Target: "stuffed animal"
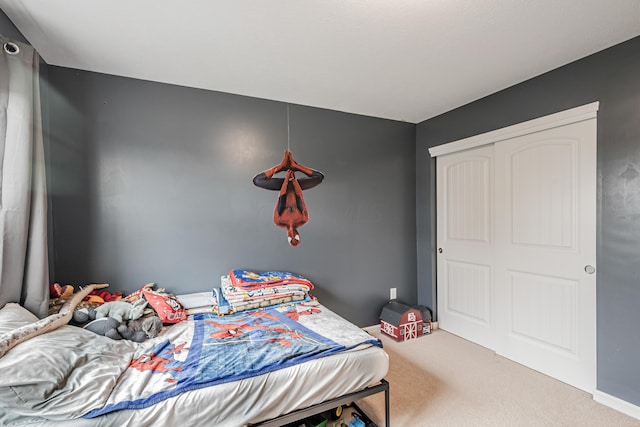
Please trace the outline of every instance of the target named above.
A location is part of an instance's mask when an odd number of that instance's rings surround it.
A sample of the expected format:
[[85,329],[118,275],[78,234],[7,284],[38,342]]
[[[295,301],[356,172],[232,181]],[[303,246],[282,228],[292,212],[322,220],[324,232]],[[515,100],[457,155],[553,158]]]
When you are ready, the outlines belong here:
[[140,318],[143,314],[147,304],[148,303],[142,299],[140,303],[133,304],[122,301],[116,301],[108,302],[97,308],[96,309],[96,319],[107,317],[111,317],[115,319],[120,323],[126,320],[134,320]]
[[142,319],[133,320],[128,322],[128,325],[120,325],[117,329],[118,333],[124,338],[136,342],[142,342],[148,338],[152,338],[157,337],[162,328],[162,323],[159,317],[155,316]]
[[92,321],[85,325],[84,329],[88,330],[97,334],[105,336],[112,339],[118,340],[122,339],[122,338],[117,329],[120,325],[119,321],[112,317],[104,317]]
[[135,332],[139,331],[143,331],[150,338],[156,338],[162,329],[162,322],[158,316],[154,316],[150,317],[146,317],[146,318],[129,321],[128,326],[129,329]]
[[130,321],[128,325],[120,323],[114,317],[104,317],[93,320],[84,326],[84,329],[88,330],[97,334],[102,335],[115,340],[127,339],[136,342],[142,342],[149,338],[156,337],[162,328],[162,321],[156,316]]
[[96,310],[92,308],[81,308],[74,311],[73,316],[69,323],[75,326],[81,326],[81,327],[85,325],[91,321],[96,319]]
[[132,331],[126,325],[121,325],[117,328],[117,332],[122,338],[139,343],[144,341],[147,339],[147,335],[142,331]]
[[156,338],[162,328],[162,323],[157,315],[152,317],[146,317],[143,319],[132,320],[126,325],[120,325],[118,328],[118,333],[125,339],[137,342],[141,342],[149,338]]

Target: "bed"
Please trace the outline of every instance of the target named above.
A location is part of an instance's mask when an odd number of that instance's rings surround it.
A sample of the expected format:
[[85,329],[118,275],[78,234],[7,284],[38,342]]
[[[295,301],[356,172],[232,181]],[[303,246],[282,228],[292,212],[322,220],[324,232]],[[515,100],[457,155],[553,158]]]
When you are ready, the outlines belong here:
[[[315,301],[220,316],[207,312],[190,316],[188,320],[165,328],[159,336],[141,343],[113,340],[71,325],[56,325],[17,344],[0,357],[0,425],[71,426],[154,425],[205,425],[218,426],[281,425],[373,393],[384,392],[388,405],[388,384],[384,379],[388,369],[388,357],[378,340]],[[11,336],[11,331],[34,324],[38,319],[17,304],[8,304],[0,310],[0,336]]]

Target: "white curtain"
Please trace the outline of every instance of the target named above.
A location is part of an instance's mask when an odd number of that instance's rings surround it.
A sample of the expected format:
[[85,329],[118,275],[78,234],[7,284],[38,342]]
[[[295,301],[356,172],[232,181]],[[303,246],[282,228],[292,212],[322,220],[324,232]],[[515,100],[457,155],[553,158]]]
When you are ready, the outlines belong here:
[[30,46],[4,38],[0,35],[0,234],[0,307],[9,302],[18,302],[39,317],[46,316],[48,309],[47,199],[46,193],[44,149],[42,135],[39,78],[39,54]]

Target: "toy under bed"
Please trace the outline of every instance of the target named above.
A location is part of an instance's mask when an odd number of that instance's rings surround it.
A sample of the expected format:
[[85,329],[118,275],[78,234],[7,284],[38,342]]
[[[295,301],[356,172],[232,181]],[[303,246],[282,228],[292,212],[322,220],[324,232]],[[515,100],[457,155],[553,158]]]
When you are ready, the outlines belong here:
[[[388,371],[388,358],[378,340],[316,302],[220,317],[210,314],[191,315],[189,320],[164,329],[161,335],[141,343],[111,340],[76,327],[65,325],[21,343],[0,358],[0,425],[110,426],[115,425],[183,425],[242,426],[267,420],[378,384]],[[34,317],[19,306],[9,305],[0,311],[0,334],[34,321]]]

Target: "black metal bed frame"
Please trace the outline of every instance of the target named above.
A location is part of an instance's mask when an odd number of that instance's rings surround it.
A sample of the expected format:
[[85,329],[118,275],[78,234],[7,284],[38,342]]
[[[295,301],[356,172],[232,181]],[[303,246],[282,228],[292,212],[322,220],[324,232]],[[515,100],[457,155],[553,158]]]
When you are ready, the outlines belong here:
[[390,427],[389,392],[389,383],[383,378],[379,384],[371,386],[359,391],[354,392],[332,399],[323,402],[309,407],[297,410],[270,420],[263,421],[255,424],[249,424],[250,427],[279,427],[338,407],[339,406],[356,401],[368,396],[382,392],[385,392],[385,427]]

